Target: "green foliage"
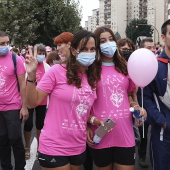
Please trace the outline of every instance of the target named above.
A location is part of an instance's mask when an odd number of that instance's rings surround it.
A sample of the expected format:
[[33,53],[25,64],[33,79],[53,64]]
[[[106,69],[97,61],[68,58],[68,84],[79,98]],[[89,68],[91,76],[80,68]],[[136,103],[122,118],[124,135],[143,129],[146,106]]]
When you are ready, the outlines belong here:
[[129,38],[136,44],[137,37],[142,36],[152,37],[153,31],[152,26],[147,24],[147,20],[141,19],[133,19],[126,28],[126,36]]
[[53,45],[53,38],[62,32],[67,31],[74,33],[80,29],[81,14],[81,10],[79,6],[79,1],[71,0],[27,0],[29,1],[21,0],[0,0],[0,30],[6,31],[10,36],[13,44],[16,44],[20,46],[24,44],[30,44],[43,43],[47,45]]
[[117,40],[121,39],[121,37],[118,31],[117,33],[116,31],[115,36]]

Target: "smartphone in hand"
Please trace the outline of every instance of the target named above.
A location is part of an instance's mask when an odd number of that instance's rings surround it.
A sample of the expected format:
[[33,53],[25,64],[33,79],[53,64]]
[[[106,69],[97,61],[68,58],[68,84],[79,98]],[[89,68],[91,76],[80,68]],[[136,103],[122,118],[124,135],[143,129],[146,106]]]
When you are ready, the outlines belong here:
[[96,129],[95,133],[98,137],[102,138],[107,132],[113,128],[116,124],[112,119],[109,118],[104,121],[104,126],[99,126],[98,129]]
[[112,129],[115,125],[116,123],[111,119],[109,118],[104,121],[104,126],[99,126],[97,130],[96,128],[95,134],[93,138],[94,145],[98,145],[106,133],[108,133],[108,131]]

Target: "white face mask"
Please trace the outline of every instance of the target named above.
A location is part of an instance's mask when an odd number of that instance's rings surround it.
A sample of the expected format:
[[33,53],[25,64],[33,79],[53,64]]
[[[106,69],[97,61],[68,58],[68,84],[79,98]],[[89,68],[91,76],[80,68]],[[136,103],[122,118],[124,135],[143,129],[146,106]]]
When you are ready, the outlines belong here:
[[90,53],[82,52],[78,54],[77,61],[82,65],[87,67],[91,65],[91,63],[92,65],[95,59],[96,53]]
[[109,58],[112,58],[114,56],[116,49],[117,51],[117,46],[115,41],[109,41],[111,42],[107,42],[105,43],[100,45],[100,48],[103,55]]
[[45,57],[45,55],[37,55],[37,59],[38,63],[42,63],[44,61]]
[[9,46],[0,46],[0,55],[4,56],[5,55],[10,51],[9,48]]

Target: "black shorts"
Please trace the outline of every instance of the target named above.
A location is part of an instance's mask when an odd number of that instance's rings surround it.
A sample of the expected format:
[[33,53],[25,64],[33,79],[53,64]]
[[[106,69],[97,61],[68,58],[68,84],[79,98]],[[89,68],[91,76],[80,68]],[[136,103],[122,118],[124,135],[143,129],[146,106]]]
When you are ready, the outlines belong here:
[[46,114],[46,105],[40,105],[35,108],[29,109],[28,108],[29,114],[29,116],[24,125],[24,130],[27,132],[31,132],[33,127],[34,122],[33,124],[34,109],[35,111],[36,117],[35,122],[36,128],[37,130],[41,130],[42,129],[44,125],[44,121]]
[[113,163],[116,163],[122,165],[135,165],[135,146],[133,147],[126,148],[124,147],[115,147],[100,149],[96,149],[90,148],[91,153],[94,161],[95,165],[99,167],[105,167]]
[[54,168],[64,166],[68,164],[75,165],[79,166],[80,165],[84,163],[86,158],[86,151],[78,155],[68,156],[52,156],[40,153],[39,151],[38,155],[38,159],[41,166],[47,168]]

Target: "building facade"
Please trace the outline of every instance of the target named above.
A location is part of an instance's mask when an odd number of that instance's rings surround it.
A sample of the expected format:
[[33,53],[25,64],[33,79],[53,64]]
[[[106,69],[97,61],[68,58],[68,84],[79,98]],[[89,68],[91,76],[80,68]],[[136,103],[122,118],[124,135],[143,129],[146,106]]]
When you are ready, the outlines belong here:
[[[91,24],[90,26],[88,25],[88,30],[93,31],[96,27],[100,26],[104,26],[104,25],[112,29],[114,33],[118,32],[122,38],[126,37],[125,32],[127,25],[134,19],[146,19],[148,24],[152,26],[154,30],[153,37],[155,43],[160,42],[161,40],[161,26],[164,21],[168,19],[170,19],[170,0],[99,0],[99,9],[95,10],[93,10],[93,15],[89,19],[88,17],[88,24]],[[90,19],[91,19],[90,23],[89,20]]]

